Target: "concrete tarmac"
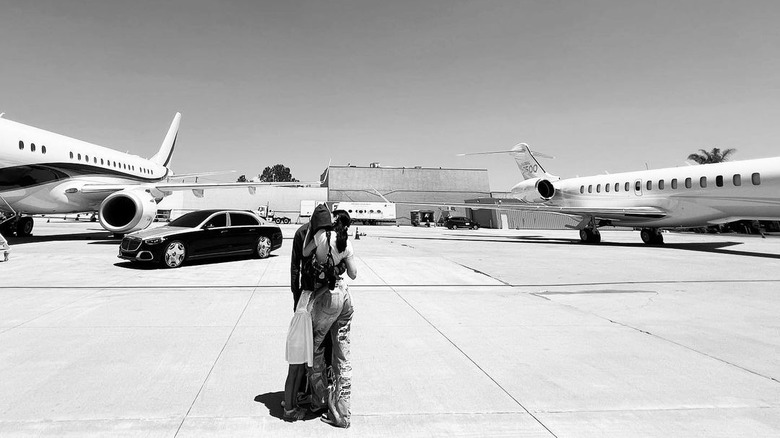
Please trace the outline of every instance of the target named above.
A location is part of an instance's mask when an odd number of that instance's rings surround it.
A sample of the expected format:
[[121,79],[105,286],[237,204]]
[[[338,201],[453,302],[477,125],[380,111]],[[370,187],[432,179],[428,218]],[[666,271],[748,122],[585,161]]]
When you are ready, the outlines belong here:
[[780,237],[665,233],[664,247],[644,246],[637,232],[602,230],[602,245],[581,244],[575,231],[497,230],[449,230],[438,228],[356,227],[366,235],[353,242],[360,272],[350,288],[355,304],[352,338],[353,369],[352,428],[334,429],[313,417],[294,423],[282,422],[280,405],[287,366],[284,357],[285,337],[293,309],[289,283],[289,255],[295,226],[283,226],[285,244],[267,260],[236,259],[194,263],[173,270],[138,267],[117,258],[118,245],[95,223],[37,218],[32,238],[11,238],[11,261],[0,264],[0,437],[141,437],[374,436],[649,437],[780,437]]

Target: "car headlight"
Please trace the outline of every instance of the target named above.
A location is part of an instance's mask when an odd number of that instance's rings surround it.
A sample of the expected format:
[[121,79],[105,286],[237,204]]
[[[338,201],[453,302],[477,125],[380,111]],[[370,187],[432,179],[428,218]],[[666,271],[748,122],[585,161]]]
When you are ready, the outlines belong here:
[[148,245],[155,245],[160,243],[163,242],[164,238],[160,237],[156,238],[153,238],[145,240],[143,242]]

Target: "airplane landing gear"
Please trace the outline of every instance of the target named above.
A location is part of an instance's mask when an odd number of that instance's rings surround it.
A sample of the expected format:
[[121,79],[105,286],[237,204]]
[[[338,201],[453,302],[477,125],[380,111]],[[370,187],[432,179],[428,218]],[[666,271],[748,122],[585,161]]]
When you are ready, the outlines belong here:
[[599,243],[601,240],[600,232],[595,228],[585,228],[580,230],[580,237],[582,242],[587,243]]
[[643,228],[640,232],[640,236],[645,244],[652,245],[663,245],[663,237],[659,229],[651,228]]

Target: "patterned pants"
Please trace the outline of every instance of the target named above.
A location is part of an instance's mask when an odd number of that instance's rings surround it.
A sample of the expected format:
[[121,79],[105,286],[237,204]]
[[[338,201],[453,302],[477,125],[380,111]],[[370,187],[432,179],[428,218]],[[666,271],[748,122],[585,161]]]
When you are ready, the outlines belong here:
[[[324,407],[329,396],[332,398],[331,409],[335,417],[345,419],[348,425],[351,414],[350,405],[352,371],[350,357],[350,332],[353,313],[352,301],[347,288],[345,284],[341,283],[332,291],[319,292],[311,304],[311,311],[314,339],[314,354],[312,371],[310,377],[314,404]],[[333,346],[332,361],[334,372],[334,386],[332,395],[328,391],[323,342],[326,336],[331,336]]]

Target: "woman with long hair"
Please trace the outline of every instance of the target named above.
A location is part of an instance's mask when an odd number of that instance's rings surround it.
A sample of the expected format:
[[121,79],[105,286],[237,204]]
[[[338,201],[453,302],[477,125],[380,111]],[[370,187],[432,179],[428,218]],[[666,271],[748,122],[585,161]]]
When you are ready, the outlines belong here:
[[[328,413],[322,416],[324,421],[338,427],[349,427],[350,423],[351,370],[350,353],[350,333],[353,310],[352,302],[348,287],[344,280],[336,274],[335,267],[344,261],[347,275],[354,280],[357,275],[357,268],[353,258],[354,252],[349,237],[350,216],[346,211],[338,210],[333,213],[334,219],[332,230],[320,230],[309,240],[308,235],[303,252],[304,257],[314,253],[317,261],[325,266],[323,284],[312,296],[310,305],[314,339],[313,367],[310,376],[312,392],[312,407],[324,408],[327,403]],[[334,383],[332,387],[328,386],[327,382],[323,343],[326,336],[330,336],[333,344],[332,363],[334,374]]]

